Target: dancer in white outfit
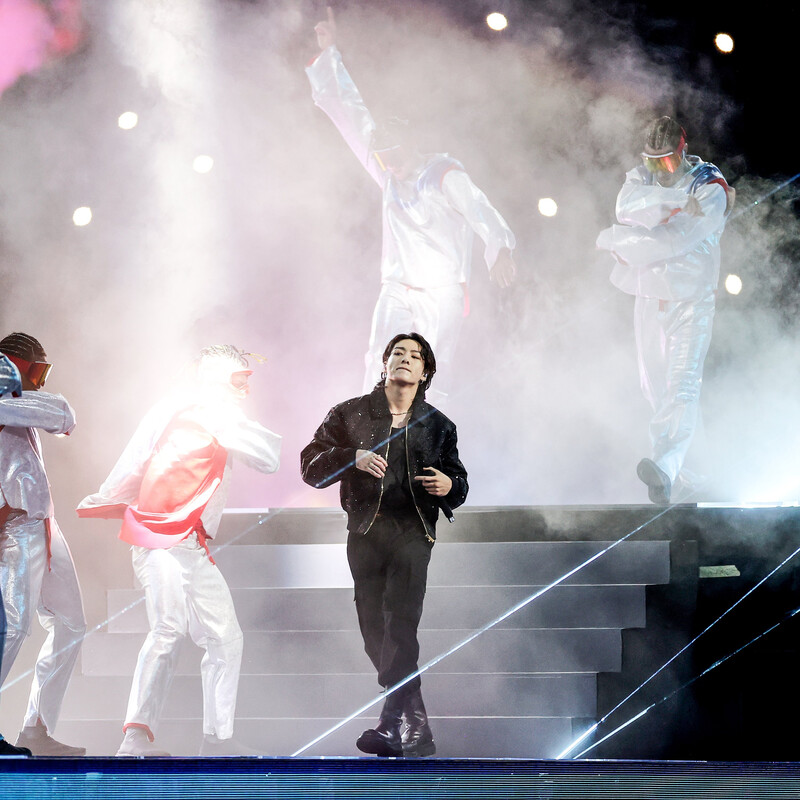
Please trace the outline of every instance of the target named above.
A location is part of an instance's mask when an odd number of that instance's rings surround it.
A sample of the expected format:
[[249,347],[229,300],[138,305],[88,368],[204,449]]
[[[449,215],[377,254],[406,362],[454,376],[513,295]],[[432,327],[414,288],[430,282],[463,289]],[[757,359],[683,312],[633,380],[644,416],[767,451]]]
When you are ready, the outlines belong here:
[[145,417],[99,492],[86,498],[77,509],[80,516],[123,517],[120,538],[132,545],[134,573],[144,589],[150,630],[139,654],[123,729],[125,734],[117,756],[169,755],[153,744],[158,722],[176,666],[179,644],[187,634],[206,651],[201,664],[204,713],[202,755],[244,755],[247,751],[232,738],[243,638],[227,583],[211,557],[207,543],[216,533],[225,503],[231,456],[262,472],[272,473],[279,467],[280,437],[245,416],[238,403],[247,395],[250,371],[243,353],[226,345],[203,349],[197,364],[197,379],[194,387],[155,406]]
[[715,166],[687,153],[686,133],[680,125],[669,117],[661,117],[650,125],[641,164],[628,172],[616,204],[617,224],[600,232],[597,247],[610,251],[617,261],[610,280],[623,291],[635,296],[634,323],[642,390],[653,411],[650,427],[653,457],[640,460],[636,473],[647,486],[650,500],[661,505],[694,495],[702,479],[684,466],[685,459],[700,419],[700,394],[704,361],[710,344],[720,263],[720,239],[736,194]]
[[512,254],[516,239],[501,215],[494,209],[482,191],[472,182],[461,163],[445,154],[420,154],[406,122],[394,118],[377,127],[336,48],[336,25],[330,7],[327,20],[318,23],[315,29],[321,53],[307,69],[315,103],[328,115],[358,159],[381,188],[383,196],[383,249],[381,265],[381,291],[373,315],[363,391],[368,394],[381,378],[384,343],[403,330],[416,330],[428,340],[437,354],[439,386],[432,401],[440,405],[450,387],[449,375],[463,317],[468,306],[467,295],[474,233],[485,242],[485,259],[493,282],[504,288],[510,285],[517,274]]
[[4,682],[31,628],[35,611],[47,634],[37,659],[23,727],[16,744],[42,756],[82,756],[87,751],[57,741],[50,735],[57,723],[65,693],[76,662],[86,628],[81,593],[71,553],[54,517],[51,493],[42,455],[39,429],[57,435],[68,435],[75,426],[74,412],[63,396],[42,391],[51,368],[41,344],[33,337],[17,331],[0,341],[0,350],[19,370],[23,392],[18,398],[11,394],[0,398],[0,583],[7,624],[0,682]]

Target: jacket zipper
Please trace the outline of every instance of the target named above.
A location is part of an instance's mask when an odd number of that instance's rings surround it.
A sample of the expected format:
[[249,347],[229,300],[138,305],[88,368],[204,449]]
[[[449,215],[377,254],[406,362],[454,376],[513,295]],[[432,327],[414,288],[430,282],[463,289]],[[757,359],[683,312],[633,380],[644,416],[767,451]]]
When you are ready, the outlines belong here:
[[408,422],[405,427],[404,435],[407,469],[409,484],[409,488],[415,508],[422,524],[424,533],[426,540],[432,543],[435,543],[435,539],[429,534],[424,519],[416,501],[413,491],[413,487],[412,478],[410,470],[410,462],[408,448]]
[[[384,488],[384,479],[382,476],[380,484],[380,492],[374,515],[366,529],[363,535],[367,534],[371,528],[379,512],[381,502]],[[390,429],[387,438],[386,450],[384,456],[388,462],[389,447],[392,433],[392,428],[390,423]]]

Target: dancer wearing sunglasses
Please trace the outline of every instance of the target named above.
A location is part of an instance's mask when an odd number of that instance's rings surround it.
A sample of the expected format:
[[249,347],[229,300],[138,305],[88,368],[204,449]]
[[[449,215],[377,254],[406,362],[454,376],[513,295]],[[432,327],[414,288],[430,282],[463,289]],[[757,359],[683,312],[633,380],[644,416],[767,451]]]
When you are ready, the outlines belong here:
[[634,320],[641,388],[653,411],[650,424],[651,456],[640,460],[636,475],[647,485],[650,501],[660,505],[693,498],[704,478],[685,467],[686,456],[700,420],[700,393],[704,361],[710,345],[720,264],[720,239],[736,195],[717,167],[688,153],[686,132],[674,119],[664,116],[652,122],[647,133],[641,164],[629,171],[617,198],[616,215],[619,223],[600,232],[596,246],[610,252],[616,261],[610,280],[616,287],[635,297]]
[[373,314],[363,391],[369,393],[381,376],[384,343],[394,335],[409,328],[421,332],[436,352],[439,366],[438,389],[431,392],[431,400],[440,406],[451,389],[451,367],[462,321],[468,310],[468,287],[473,239],[476,233],[485,243],[484,257],[492,281],[501,288],[509,287],[516,277],[516,266],[512,254],[516,241],[510,227],[468,175],[461,163],[445,154],[423,154],[418,149],[412,127],[403,119],[390,118],[377,125],[345,66],[336,44],[336,22],[329,7],[327,19],[316,24],[315,31],[321,52],[306,70],[311,84],[314,102],[329,116],[354,154],[382,190],[383,249],[381,263],[381,289]]
[[[68,435],[75,426],[74,412],[63,396],[42,391],[51,369],[42,345],[32,336],[16,331],[0,341],[0,352],[18,371],[23,392],[16,398],[13,391],[0,398],[0,583],[7,625],[0,681],[4,682],[31,627],[35,611],[47,633],[36,663],[24,724],[16,745],[43,756],[83,756],[86,749],[60,743],[50,736],[57,722],[65,692],[79,652],[86,626],[79,584],[70,551],[54,517],[50,488],[43,460],[39,431],[60,435]],[[0,740],[0,751],[9,744]]]

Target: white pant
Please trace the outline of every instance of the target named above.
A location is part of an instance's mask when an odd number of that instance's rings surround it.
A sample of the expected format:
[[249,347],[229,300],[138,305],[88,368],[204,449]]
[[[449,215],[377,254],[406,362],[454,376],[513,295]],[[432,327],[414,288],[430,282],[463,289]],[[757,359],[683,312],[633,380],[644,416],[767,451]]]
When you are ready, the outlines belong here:
[[650,430],[654,461],[669,477],[673,485],[680,474],[697,426],[701,424],[700,397],[704,361],[710,345],[715,305],[715,294],[711,293],[703,299],[671,302],[648,298],[636,297],[634,319],[642,391],[653,409]]
[[401,333],[418,332],[430,343],[436,357],[437,371],[428,397],[431,402],[445,397],[450,389],[450,372],[464,314],[464,290],[461,283],[432,289],[414,289],[398,283],[382,283],[381,291],[374,310],[368,351],[365,358],[366,366],[364,393],[369,393],[380,379],[383,371],[383,351],[394,335]]
[[194,642],[206,650],[201,664],[204,710],[203,732],[223,739],[232,737],[243,640],[229,588],[221,573],[199,542],[196,533],[169,549],[132,548],[134,573],[144,589],[150,631],[139,653],[124,725],[146,728],[151,736],[160,716],[175,670],[180,642],[188,633]]
[[58,720],[62,703],[86,630],[81,593],[73,561],[67,544],[55,520],[50,519],[51,547],[51,560],[48,568],[46,521],[29,518],[24,512],[12,512],[0,530],[0,584],[7,625],[0,677],[0,684],[4,683],[26,637],[30,634],[34,609],[47,635],[37,657],[24,725],[34,725],[40,717],[49,732],[53,731]]

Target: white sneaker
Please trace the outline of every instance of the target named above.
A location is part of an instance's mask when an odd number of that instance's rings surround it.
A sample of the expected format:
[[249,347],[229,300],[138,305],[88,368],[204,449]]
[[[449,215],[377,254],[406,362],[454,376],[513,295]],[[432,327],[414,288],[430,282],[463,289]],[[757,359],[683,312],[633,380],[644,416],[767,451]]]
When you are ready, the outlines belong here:
[[146,731],[140,728],[129,728],[126,732],[123,740],[116,754],[119,757],[168,757],[172,755],[169,752],[159,749],[150,741]]

